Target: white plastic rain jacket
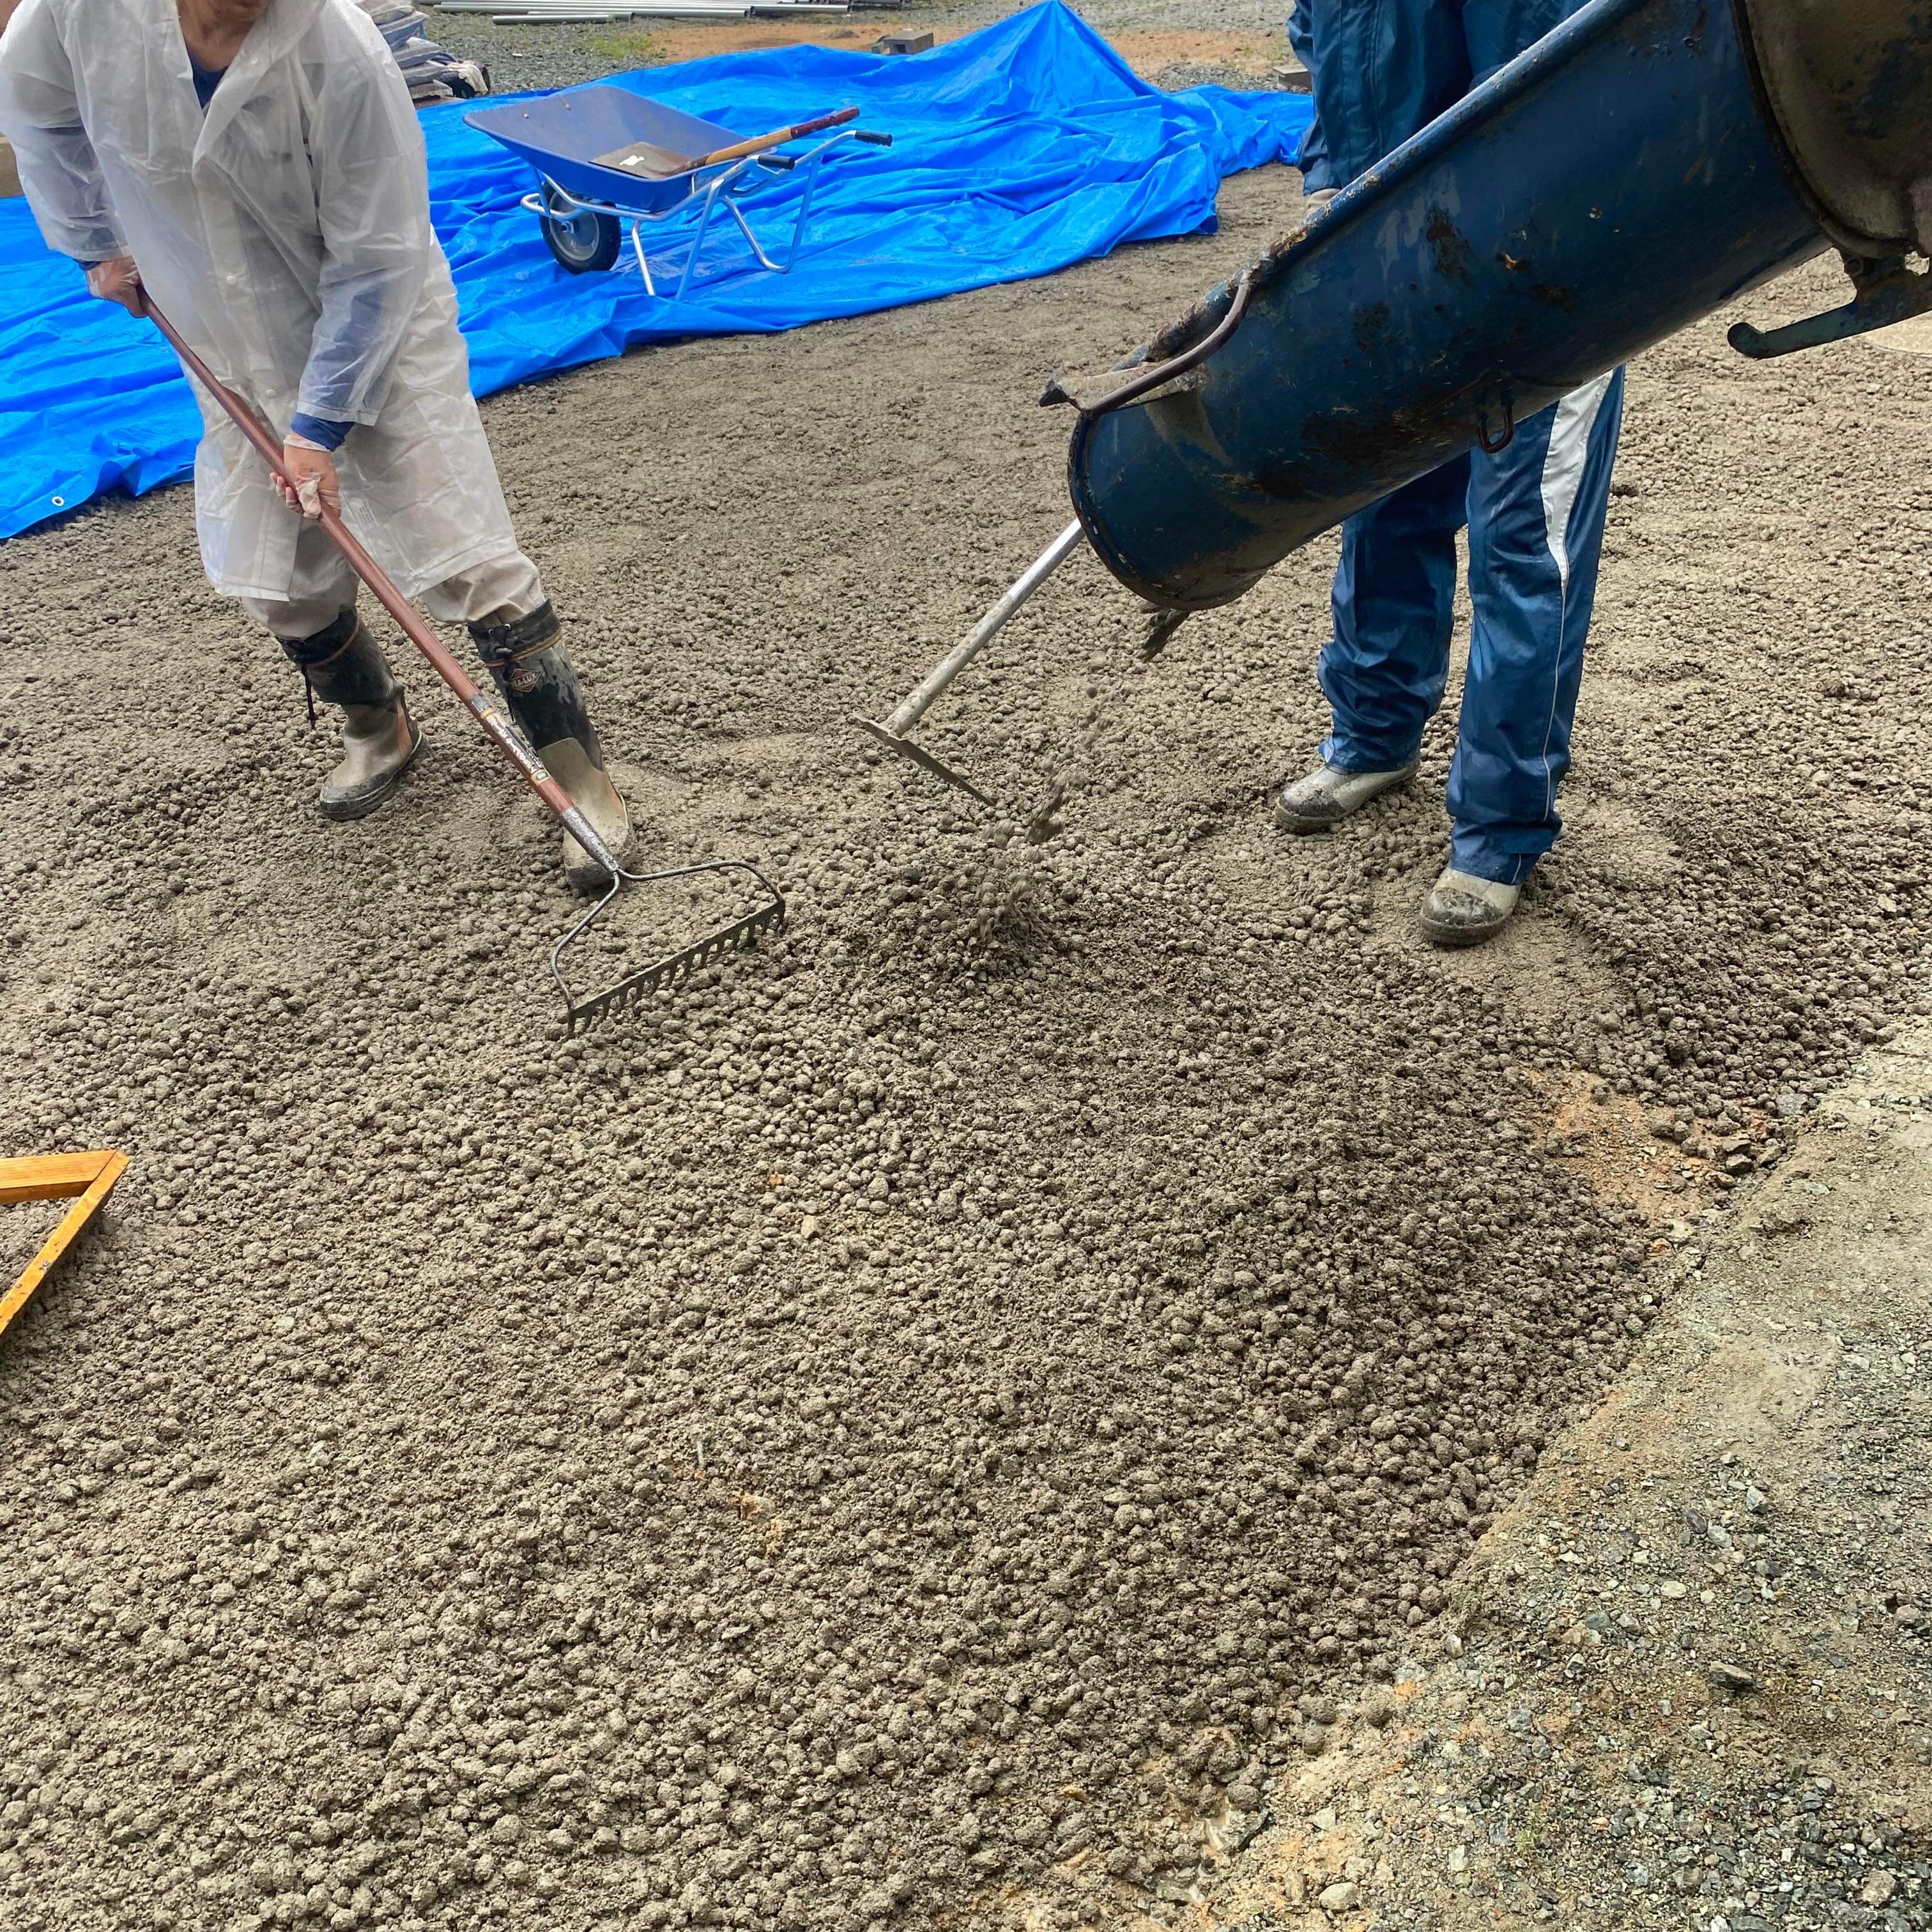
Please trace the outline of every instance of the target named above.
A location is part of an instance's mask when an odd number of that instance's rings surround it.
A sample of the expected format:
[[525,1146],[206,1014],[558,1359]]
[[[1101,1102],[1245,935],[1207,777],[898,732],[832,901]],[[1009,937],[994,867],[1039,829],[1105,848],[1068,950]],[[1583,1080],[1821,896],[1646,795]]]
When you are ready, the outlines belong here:
[[[473,399],[450,272],[430,224],[423,139],[402,77],[371,20],[347,0],[271,0],[202,112],[172,0],[26,0],[0,38],[0,129],[15,145],[22,186],[49,245],[82,262],[131,254],[149,292],[212,369],[283,434],[296,412],[358,424],[338,454],[347,523],[410,596],[469,568],[516,554],[517,544]],[[273,600],[287,596],[299,518],[276,498],[264,465],[198,388],[206,430],[196,460],[197,524],[206,572],[218,591]]]

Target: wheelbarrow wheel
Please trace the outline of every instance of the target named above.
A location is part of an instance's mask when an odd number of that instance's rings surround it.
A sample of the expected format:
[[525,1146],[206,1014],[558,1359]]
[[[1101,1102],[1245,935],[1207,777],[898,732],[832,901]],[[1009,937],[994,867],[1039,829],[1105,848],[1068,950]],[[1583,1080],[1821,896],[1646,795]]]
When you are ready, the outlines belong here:
[[615,263],[622,245],[622,231],[616,218],[588,208],[566,212],[548,206],[538,215],[544,241],[560,266],[568,273],[578,274],[608,270]]

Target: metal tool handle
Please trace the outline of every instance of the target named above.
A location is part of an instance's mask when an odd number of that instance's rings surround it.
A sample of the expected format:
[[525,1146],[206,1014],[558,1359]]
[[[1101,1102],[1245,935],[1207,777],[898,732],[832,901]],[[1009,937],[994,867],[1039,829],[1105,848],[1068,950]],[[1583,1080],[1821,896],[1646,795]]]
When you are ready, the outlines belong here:
[[[481,689],[337,514],[324,505],[320,524],[356,573],[391,615],[446,685],[477,719],[497,748],[595,862],[616,878],[620,871],[617,858],[508,718],[498,702]],[[165,336],[191,374],[216,400],[278,478],[293,487],[282,464],[282,446],[248,406],[223,384],[144,292],[144,312]]]
[[884,728],[896,736],[908,731],[966,667],[1085,539],[1084,528],[1077,520],[1063,530],[1053,542],[986,613],[968,638],[951,651],[886,719]]

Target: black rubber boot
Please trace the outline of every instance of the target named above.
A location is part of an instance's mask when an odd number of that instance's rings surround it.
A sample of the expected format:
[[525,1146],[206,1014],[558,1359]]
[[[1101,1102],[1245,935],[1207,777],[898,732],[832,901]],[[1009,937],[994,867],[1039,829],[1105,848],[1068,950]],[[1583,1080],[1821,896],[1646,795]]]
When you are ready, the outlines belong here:
[[326,628],[304,639],[280,639],[285,655],[302,670],[310,697],[342,709],[344,758],[324,781],[317,798],[323,816],[338,821],[358,819],[375,811],[392,792],[422,746],[422,736],[408,716],[404,694],[376,643],[351,606]]
[[[551,772],[621,862],[628,856],[634,842],[627,808],[605,772],[599,738],[590,719],[580,681],[557,643],[560,627],[548,600],[526,616],[505,623],[473,623],[469,627],[481,656],[520,728]],[[602,892],[610,884],[610,874],[566,832],[563,838],[563,864],[571,885],[581,892]]]

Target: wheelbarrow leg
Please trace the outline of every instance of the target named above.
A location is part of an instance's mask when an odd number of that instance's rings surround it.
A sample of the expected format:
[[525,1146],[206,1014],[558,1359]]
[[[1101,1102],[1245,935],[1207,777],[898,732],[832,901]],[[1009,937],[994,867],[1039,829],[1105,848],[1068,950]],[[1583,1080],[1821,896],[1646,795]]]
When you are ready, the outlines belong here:
[[720,194],[730,182],[742,171],[742,163],[715,178],[706,193],[700,216],[674,298],[682,300],[696,271],[701,249]]
[[[790,254],[784,263],[775,262],[766,255],[735,199],[728,198],[727,205],[733,218],[760,266],[769,271],[782,274],[789,272]],[[793,243],[796,246],[796,231]]]
[[794,263],[811,215],[818,182],[825,156],[836,142],[829,142],[820,146],[812,154],[808,164],[804,194],[784,262],[783,271],[788,273]]
[[642,221],[633,219],[631,226],[631,241],[647,294],[655,297],[657,294],[642,236]]
[[826,153],[837,143],[836,139],[815,148],[806,161],[804,190],[790,238],[782,260],[774,260],[763,248],[735,198],[727,197],[730,212],[760,265],[770,272],[785,274],[791,270],[810,216],[821,165]]

